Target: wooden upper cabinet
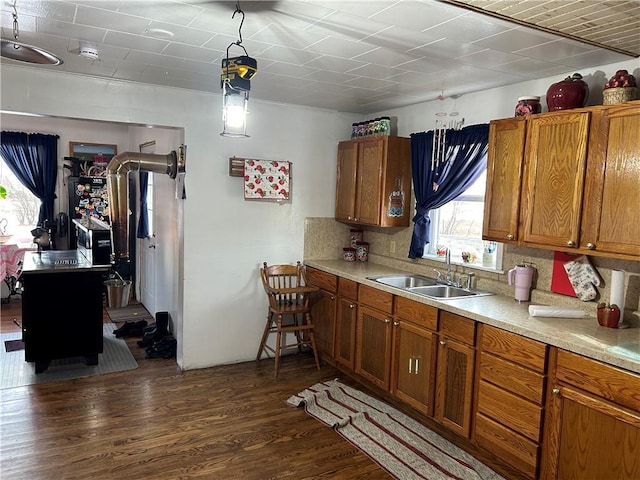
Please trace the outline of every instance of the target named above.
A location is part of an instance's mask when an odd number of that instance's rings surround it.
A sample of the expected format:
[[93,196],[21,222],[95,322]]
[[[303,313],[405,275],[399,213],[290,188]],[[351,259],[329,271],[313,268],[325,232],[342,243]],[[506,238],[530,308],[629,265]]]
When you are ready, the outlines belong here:
[[582,111],[578,113],[563,112],[532,117],[528,122],[522,200],[523,221],[522,242],[528,246],[551,246],[577,248],[579,240],[589,127],[590,112]]
[[489,143],[487,167],[487,177],[483,231],[483,238],[508,243],[516,242],[518,238],[518,227],[520,208],[520,198],[525,140],[526,119],[521,117],[491,121],[489,131]]
[[408,227],[411,213],[411,173],[410,138],[384,136],[357,139],[338,143],[338,162],[335,219],[352,224],[361,224],[385,227]]
[[609,108],[594,116],[589,148],[589,155],[585,188],[585,200],[580,247],[598,252],[617,253],[640,256],[640,134],[640,104]]
[[345,142],[340,142],[338,146],[337,173],[336,206],[335,213],[336,219],[346,221],[355,221],[356,181],[357,159],[357,142],[347,141]]
[[573,253],[637,260],[640,256],[640,211],[637,207],[640,197],[640,136],[635,134],[640,128],[640,100],[615,105],[589,107],[492,121],[490,125],[487,179],[483,233],[484,239]]

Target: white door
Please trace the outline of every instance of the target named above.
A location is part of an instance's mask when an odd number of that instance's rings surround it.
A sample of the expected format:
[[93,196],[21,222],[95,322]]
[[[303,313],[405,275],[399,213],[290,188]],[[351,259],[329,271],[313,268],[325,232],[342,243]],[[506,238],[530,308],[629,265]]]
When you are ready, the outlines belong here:
[[155,202],[154,173],[149,173],[147,204],[148,205],[149,225],[149,236],[145,238],[140,242],[141,246],[140,259],[140,272],[141,276],[140,280],[141,302],[150,313],[155,316],[156,309],[157,281],[156,252],[157,244],[156,239]]
[[175,181],[166,175],[149,173],[148,196],[148,207],[150,236],[143,240],[140,254],[141,268],[140,288],[141,292],[141,302],[153,316],[159,311],[170,311],[174,301],[174,280],[178,240],[177,223],[177,201],[175,197]]

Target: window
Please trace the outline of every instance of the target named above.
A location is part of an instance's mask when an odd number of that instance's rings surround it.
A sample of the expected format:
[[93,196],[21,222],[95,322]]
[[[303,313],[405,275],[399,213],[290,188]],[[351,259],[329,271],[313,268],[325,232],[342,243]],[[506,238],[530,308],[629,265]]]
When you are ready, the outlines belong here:
[[[454,200],[441,207],[430,212],[431,224],[430,236],[431,240],[425,251],[425,257],[439,256],[443,257],[445,247],[450,249],[452,263],[467,263],[474,266],[500,270],[502,266],[502,244],[482,240],[483,215],[484,211],[484,197],[486,185],[486,170],[465,192]],[[463,260],[464,253],[467,260]]]
[[0,184],[5,188],[7,193],[5,199],[0,199],[1,212],[0,217],[0,235],[12,235],[12,242],[25,243],[32,243],[33,237],[30,232],[36,227],[41,204],[40,200],[29,191],[16,177],[3,160],[0,163]]

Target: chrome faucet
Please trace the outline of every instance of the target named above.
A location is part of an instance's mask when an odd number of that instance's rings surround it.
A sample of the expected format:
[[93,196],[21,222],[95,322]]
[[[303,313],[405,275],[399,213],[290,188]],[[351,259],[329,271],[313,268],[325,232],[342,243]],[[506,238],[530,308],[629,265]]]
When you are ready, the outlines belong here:
[[446,281],[449,286],[453,283],[453,275],[451,269],[451,260],[450,249],[447,247],[445,250],[445,254],[446,276]]

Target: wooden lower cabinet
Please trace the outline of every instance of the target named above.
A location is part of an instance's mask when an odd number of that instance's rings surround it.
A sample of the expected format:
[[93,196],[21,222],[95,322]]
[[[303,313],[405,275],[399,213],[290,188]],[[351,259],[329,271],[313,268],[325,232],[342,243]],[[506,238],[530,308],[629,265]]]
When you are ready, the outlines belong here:
[[356,357],[355,372],[384,390],[389,390],[390,380],[392,324],[391,316],[366,306],[360,305],[358,311],[358,315],[356,335]]
[[337,304],[335,331],[335,338],[334,357],[336,362],[343,365],[353,371],[355,367],[355,346],[357,315],[357,283],[340,277],[338,289],[339,292]]
[[547,357],[548,348],[545,344],[487,325],[480,325],[478,336],[479,350],[478,354],[474,423],[472,438],[476,445],[490,452],[532,479],[537,478],[541,444],[544,409]]
[[436,388],[435,407],[434,414],[437,421],[462,437],[470,438],[475,356],[475,321],[441,310],[437,360]]
[[357,316],[355,372],[382,389],[389,390],[390,384],[392,341],[392,329],[393,295],[365,285],[360,285],[358,298],[359,302]]
[[335,330],[337,299],[337,276],[312,268],[306,268],[306,279],[307,283],[322,289],[313,296],[311,306],[311,314],[314,325],[314,335],[317,348],[322,358],[333,363],[335,338]]
[[555,365],[555,375],[550,380],[547,423],[544,445],[542,479],[598,479],[637,480],[640,476],[640,375],[617,368],[561,350],[553,349],[552,361]]
[[395,317],[393,333],[393,343],[392,382],[391,391],[398,398],[415,409],[429,416],[433,416],[436,357],[437,347],[437,326],[438,312],[437,308],[425,305],[405,298],[397,297],[395,303]]

